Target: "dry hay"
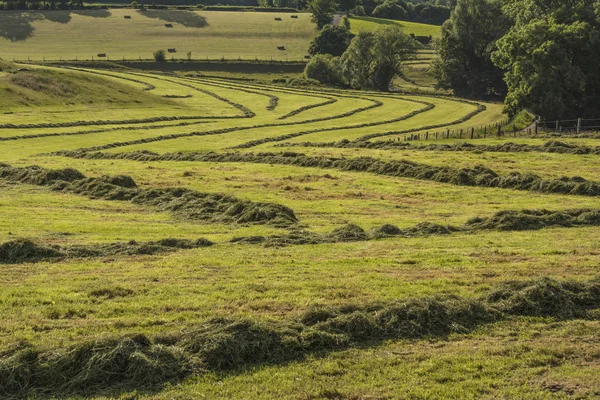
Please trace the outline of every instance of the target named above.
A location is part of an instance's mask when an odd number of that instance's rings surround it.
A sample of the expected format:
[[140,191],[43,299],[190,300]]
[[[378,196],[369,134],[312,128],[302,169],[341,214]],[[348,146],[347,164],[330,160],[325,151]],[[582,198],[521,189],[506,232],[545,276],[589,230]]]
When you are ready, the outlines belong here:
[[102,257],[120,255],[149,255],[170,252],[180,249],[192,249],[213,246],[212,242],[203,238],[195,240],[168,238],[163,240],[139,243],[133,240],[128,242],[121,242],[105,244],[61,246],[40,244],[28,239],[18,239],[0,244],[0,264],[32,263],[67,258],[77,258]]
[[313,157],[294,152],[274,153],[166,153],[161,155],[149,152],[111,153],[76,151],[62,151],[53,154],[55,155],[88,159],[127,159],[141,161],[189,161],[212,162],[245,162],[263,164],[289,165],[330,169],[355,172],[364,172],[382,175],[432,181],[457,185],[524,190],[545,193],[555,193],[575,195],[600,196],[600,183],[579,177],[564,177],[556,179],[546,179],[531,173],[512,172],[503,176],[482,165],[461,169],[423,164],[402,160],[385,161],[369,157],[347,158],[325,157]]
[[297,223],[297,219],[294,213],[290,208],[274,203],[261,203],[238,199],[232,196],[215,193],[203,193],[181,188],[145,189],[138,188],[134,180],[128,176],[104,176],[97,178],[87,178],[78,171],[73,169],[53,170],[45,169],[37,166],[23,167],[14,167],[4,164],[0,164],[0,178],[13,182],[26,183],[49,186],[51,190],[84,195],[93,199],[129,201],[137,204],[154,206],[163,211],[169,211],[186,218],[201,221],[247,224],[271,224],[277,226],[286,227]]
[[308,310],[297,320],[273,322],[234,318],[214,318],[195,328],[151,338],[140,334],[85,342],[62,350],[42,351],[23,343],[0,354],[0,396],[6,399],[43,396],[89,395],[139,389],[157,389],[169,382],[176,382],[190,375],[214,371],[236,370],[256,364],[277,364],[299,359],[309,354],[328,352],[355,346],[363,346],[387,340],[430,338],[467,333],[482,325],[513,317],[536,316],[564,319],[571,318],[593,318],[593,310],[600,308],[600,280],[583,282],[561,281],[545,278],[540,280],[500,284],[479,299],[466,299],[455,296],[418,298],[379,304],[334,308],[314,307]]

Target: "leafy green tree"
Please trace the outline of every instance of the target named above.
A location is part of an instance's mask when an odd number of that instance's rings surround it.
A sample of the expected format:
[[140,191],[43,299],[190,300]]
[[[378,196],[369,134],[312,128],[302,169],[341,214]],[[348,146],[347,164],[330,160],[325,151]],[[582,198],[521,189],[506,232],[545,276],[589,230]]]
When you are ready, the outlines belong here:
[[328,85],[338,86],[342,86],[343,82],[341,72],[340,60],[339,57],[334,57],[329,54],[319,54],[312,58],[305,68],[305,74],[306,78],[313,79]]
[[321,30],[325,26],[331,23],[334,14],[337,9],[337,3],[333,0],[310,0],[307,5],[308,10],[312,13],[312,22],[316,23],[317,29]]
[[350,32],[343,26],[338,26],[326,25],[311,42],[308,51],[310,55],[321,54],[330,54],[334,56],[340,56],[345,52],[349,45],[350,41]]
[[547,119],[567,119],[579,117],[599,118],[600,109],[600,2],[596,0],[506,0],[504,11],[514,19],[515,24],[510,30],[498,43],[498,50],[493,54],[493,59],[496,64],[507,71],[505,78],[508,88],[506,100],[507,111],[513,115],[521,109],[526,108]]
[[360,0],[339,0],[339,8],[344,11],[348,16],[350,12],[350,11],[358,6]]
[[492,63],[491,54],[497,49],[496,42],[510,29],[510,21],[502,13],[500,0],[458,0],[456,8],[452,11],[450,19],[444,23],[438,45],[439,57],[433,64],[433,73],[438,82],[438,86],[445,89],[452,89],[457,96],[472,98],[478,98],[489,95],[504,95],[506,91],[506,86],[503,80],[503,71]]
[[386,1],[379,5],[372,11],[372,16],[380,18],[392,19],[397,20],[404,20],[408,18],[408,11],[401,5],[395,0],[384,0]]
[[348,84],[354,88],[372,88],[384,91],[389,90],[389,86],[394,76],[401,72],[404,62],[415,58],[416,50],[422,46],[408,35],[404,34],[397,25],[386,25],[373,32],[361,32],[353,39],[348,49],[341,58],[343,76]]

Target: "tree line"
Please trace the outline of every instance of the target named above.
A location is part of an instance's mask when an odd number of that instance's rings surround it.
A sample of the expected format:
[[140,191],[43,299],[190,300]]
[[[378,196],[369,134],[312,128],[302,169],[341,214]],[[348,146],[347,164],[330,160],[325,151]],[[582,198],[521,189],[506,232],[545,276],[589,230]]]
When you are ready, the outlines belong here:
[[472,98],[480,98],[491,95],[505,97],[506,111],[512,115],[525,108],[546,119],[597,118],[600,114],[600,0],[459,0],[449,19],[443,26],[438,46],[440,57],[434,64],[433,71],[441,88],[452,89],[456,95]]
[[7,10],[57,10],[80,9],[84,8],[83,0],[4,0],[4,2],[0,4],[0,10],[4,9]]

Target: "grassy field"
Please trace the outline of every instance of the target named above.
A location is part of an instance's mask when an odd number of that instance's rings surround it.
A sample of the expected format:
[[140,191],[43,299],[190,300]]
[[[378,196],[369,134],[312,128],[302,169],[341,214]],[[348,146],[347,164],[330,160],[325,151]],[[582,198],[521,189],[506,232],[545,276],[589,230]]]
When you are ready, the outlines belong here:
[[[302,60],[315,33],[314,25],[310,21],[310,14],[300,13],[297,19],[290,18],[290,14],[247,12],[198,12],[175,10],[149,10],[144,12],[128,9],[69,11],[4,11],[0,13],[0,58],[22,60],[69,59],[89,60],[104,52],[109,59],[150,59],[158,49],[176,48],[177,52],[168,54],[170,58],[187,59],[187,53],[191,51],[193,59],[239,59],[251,59]],[[286,50],[278,50],[277,46],[285,46]],[[274,21],[275,17],[281,17],[283,21]],[[172,24],[173,28],[167,28],[164,24]],[[124,19],[127,14],[132,19]]]
[[[382,93],[282,86],[268,83],[268,77],[243,80],[187,73],[161,74],[131,70],[71,69],[27,66],[28,71],[14,72],[0,72],[3,112],[0,116],[0,354],[0,397],[211,399],[304,399],[595,398],[600,395],[598,253],[600,143],[597,136],[563,139],[559,145],[543,137],[498,137],[404,141],[407,135],[492,126],[504,120],[502,105],[420,93]],[[70,105],[63,100],[70,91],[78,93]],[[466,141],[478,148],[453,147]]]
[[440,26],[404,21],[391,20],[387,19],[370,17],[360,17],[356,16],[350,18],[351,30],[355,34],[362,31],[368,31],[373,30],[382,25],[390,25],[388,24],[398,25],[406,34],[414,34],[418,36],[426,36],[439,37],[441,30]]

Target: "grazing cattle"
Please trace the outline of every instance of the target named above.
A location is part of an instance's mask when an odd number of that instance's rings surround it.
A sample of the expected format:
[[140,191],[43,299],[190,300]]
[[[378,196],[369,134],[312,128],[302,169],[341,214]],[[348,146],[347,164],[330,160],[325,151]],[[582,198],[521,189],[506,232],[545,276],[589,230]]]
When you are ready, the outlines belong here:
[[280,50],[285,50],[286,49],[285,46],[277,46],[277,49]]
[[165,24],[165,27],[169,28],[173,28],[173,24]]
[[98,52],[97,57],[106,57],[106,53],[99,53]]
[[176,52],[176,48],[169,48],[168,51],[170,53],[174,53]]

